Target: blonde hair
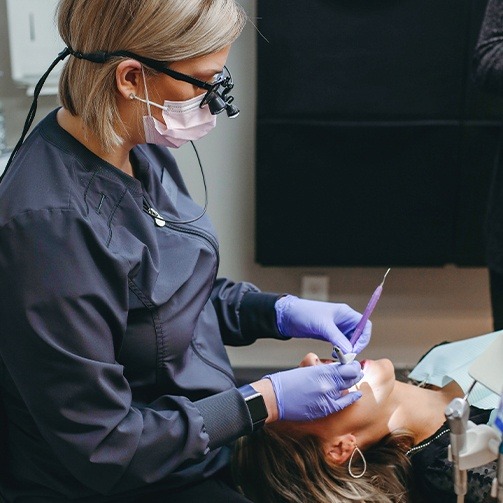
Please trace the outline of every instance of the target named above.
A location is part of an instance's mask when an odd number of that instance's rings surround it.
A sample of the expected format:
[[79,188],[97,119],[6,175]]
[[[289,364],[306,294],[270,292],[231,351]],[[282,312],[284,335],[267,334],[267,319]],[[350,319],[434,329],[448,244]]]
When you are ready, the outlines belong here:
[[[59,33],[68,47],[81,53],[127,51],[167,63],[198,57],[217,52],[233,43],[242,30],[246,21],[246,14],[235,0],[60,0],[57,11]],[[71,114],[80,116],[86,127],[97,135],[106,151],[121,144],[123,140],[119,132],[120,124],[116,98],[115,71],[119,62],[125,58],[117,57],[99,64],[70,56],[63,69],[60,80],[59,97],[62,104]]]
[[[389,435],[365,453],[367,469],[363,477],[355,479],[349,475],[347,465],[333,465],[326,460],[319,438],[312,435],[299,437],[277,432],[272,428],[266,427],[250,436],[241,438],[237,441],[233,461],[233,471],[236,482],[241,488],[246,497],[257,503],[338,503],[352,501],[361,501],[385,503],[404,503],[408,501],[408,493],[407,489],[409,461],[405,453],[412,444],[412,436],[406,432],[397,432]],[[354,470],[359,473],[358,458],[352,464]]]

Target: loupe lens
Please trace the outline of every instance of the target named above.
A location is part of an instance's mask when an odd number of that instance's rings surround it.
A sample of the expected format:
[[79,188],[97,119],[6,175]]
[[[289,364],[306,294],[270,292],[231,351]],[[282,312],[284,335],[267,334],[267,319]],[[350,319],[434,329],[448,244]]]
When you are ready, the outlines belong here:
[[226,103],[223,98],[217,95],[216,95],[208,102],[208,106],[209,108],[211,113],[214,115],[220,114],[226,107]]
[[229,103],[226,106],[226,108],[227,116],[232,119],[233,118],[237,117],[239,115],[240,111],[237,107]]

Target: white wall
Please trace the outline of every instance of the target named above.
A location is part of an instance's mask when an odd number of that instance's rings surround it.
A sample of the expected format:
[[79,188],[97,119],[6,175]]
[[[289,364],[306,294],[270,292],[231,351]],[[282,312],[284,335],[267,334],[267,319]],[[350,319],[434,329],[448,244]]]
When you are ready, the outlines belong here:
[[[293,268],[262,267],[254,262],[254,135],[256,32],[251,22],[234,46],[228,64],[236,84],[234,94],[241,113],[237,119],[229,120],[222,116],[218,118],[218,127],[205,138],[196,143],[203,161],[209,190],[209,211],[219,235],[221,246],[221,275],[251,281],[267,291],[299,293],[301,277],[305,274],[327,274],[330,279],[330,299],[347,303],[362,311],[385,270],[377,268]],[[491,331],[491,321],[487,271],[482,268],[393,268],[391,263],[392,270],[386,281],[384,292],[372,318],[374,326],[372,343],[363,355],[368,358],[387,356],[399,365],[411,365],[431,345],[444,340],[454,340]],[[330,347],[324,343],[305,341],[260,341],[248,348],[232,348],[228,351],[235,366],[293,366],[307,351],[316,351],[324,357],[330,356]],[[30,103],[22,91],[15,88],[6,75],[0,82],[0,97],[4,102],[7,113],[7,132],[10,145],[14,143],[20,130]],[[189,144],[176,153],[188,184],[196,200],[203,202],[202,184],[196,160]],[[5,20],[5,0],[0,1],[0,70],[7,71],[9,66]],[[57,103],[54,98],[42,98],[38,118]],[[241,0],[252,21],[256,19],[255,0]]]

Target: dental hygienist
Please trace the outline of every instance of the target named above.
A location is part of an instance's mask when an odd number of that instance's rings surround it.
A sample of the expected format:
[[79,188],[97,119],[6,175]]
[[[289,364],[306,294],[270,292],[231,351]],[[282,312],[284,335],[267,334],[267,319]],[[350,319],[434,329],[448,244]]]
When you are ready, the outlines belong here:
[[[344,391],[362,378],[359,364],[314,366],[276,373],[238,389],[223,345],[247,345],[259,338],[311,338],[324,340],[346,352],[360,352],[370,341],[370,322],[354,349],[347,339],[362,316],[345,305],[303,300],[293,296],[262,293],[252,284],[218,279],[218,245],[207,215],[191,199],[169,149],[199,138],[214,128],[217,114],[236,116],[238,111],[231,99],[232,78],[225,65],[229,50],[246,22],[245,15],[235,0],[60,0],[56,19],[65,47],[53,64],[65,61],[60,83],[61,107],[44,118],[16,150],[0,185],[0,391],[6,421],[7,451],[1,453],[0,492],[6,501],[227,502],[247,501],[234,486],[228,471],[229,443],[270,421],[319,418],[346,407],[360,397]],[[32,107],[26,129],[35,111]]]

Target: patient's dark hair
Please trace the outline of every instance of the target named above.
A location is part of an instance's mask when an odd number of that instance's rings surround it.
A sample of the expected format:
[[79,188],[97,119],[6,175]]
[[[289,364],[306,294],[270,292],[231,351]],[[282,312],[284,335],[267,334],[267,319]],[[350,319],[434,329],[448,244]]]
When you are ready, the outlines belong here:
[[[316,436],[310,435],[299,437],[287,435],[284,431],[278,432],[270,427],[266,427],[252,435],[238,439],[233,460],[233,470],[236,481],[247,498],[258,503],[339,503],[351,501],[385,503],[404,503],[410,501],[407,490],[410,464],[406,452],[412,445],[412,436],[407,432],[396,432],[388,435],[364,453],[367,464],[367,470],[361,478],[355,479],[349,475],[347,464],[343,465],[332,464],[325,457],[320,440]],[[360,457],[356,455],[351,467],[354,473],[360,473],[362,466]]]

